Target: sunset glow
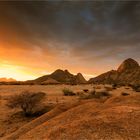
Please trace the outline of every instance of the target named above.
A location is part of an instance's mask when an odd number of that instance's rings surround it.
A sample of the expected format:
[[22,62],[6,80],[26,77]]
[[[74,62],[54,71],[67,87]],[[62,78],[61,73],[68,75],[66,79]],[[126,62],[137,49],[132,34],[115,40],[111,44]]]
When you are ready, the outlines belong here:
[[[102,3],[97,4],[96,2],[67,2],[49,2],[21,2],[20,3],[14,2],[1,2],[0,7],[0,77],[11,77],[20,80],[26,80],[35,78],[44,74],[45,73],[50,73],[58,69],[67,69],[72,73],[76,73],[80,72],[84,74],[86,79],[100,74],[104,72],[117,67],[124,59],[129,58],[135,59],[139,62],[140,61],[139,52],[140,52],[139,33],[139,11],[138,4],[130,4],[126,2],[122,3],[116,2],[112,3],[106,2],[104,5],[105,9],[102,8]],[[128,11],[127,7],[131,7]],[[121,6],[124,10],[121,11]]]
[[39,75],[34,76],[36,75],[32,75],[34,74],[25,70],[24,69],[24,68],[17,66],[5,64],[1,64],[3,65],[0,65],[0,77],[13,78],[20,81],[20,80],[24,80],[22,81],[29,79],[34,79]]

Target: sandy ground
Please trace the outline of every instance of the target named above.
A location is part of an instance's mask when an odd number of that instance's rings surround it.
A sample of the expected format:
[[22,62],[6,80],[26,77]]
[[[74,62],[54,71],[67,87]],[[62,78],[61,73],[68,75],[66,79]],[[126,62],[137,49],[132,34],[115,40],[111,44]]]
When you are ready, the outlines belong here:
[[[27,118],[23,117],[21,112],[17,109],[10,109],[6,106],[7,100],[10,96],[10,95],[19,94],[23,91],[25,91],[25,90],[38,92],[39,91],[45,92],[47,95],[47,97],[45,101],[47,103],[51,103],[55,104],[62,103],[68,103],[77,102],[78,98],[77,96],[70,97],[64,96],[62,91],[65,87],[66,88],[70,89],[75,92],[83,91],[83,89],[87,89],[92,90],[94,86],[95,88],[96,86],[96,90],[103,90],[105,86],[101,85],[96,85],[98,86],[92,85],[78,85],[74,86],[66,85],[34,85],[30,86],[26,85],[1,85],[0,88],[0,137],[1,139],[5,136],[9,134],[14,132],[22,126],[36,118]],[[122,92],[126,92],[132,94],[137,94],[130,88],[126,87],[122,87],[112,91],[111,90],[111,94],[114,96],[119,96]],[[107,84],[106,86],[108,86]]]
[[65,85],[36,85],[32,86],[28,85],[1,85],[0,88],[0,138],[15,131],[20,127],[25,124],[34,119],[35,118],[28,118],[22,117],[22,113],[18,111],[21,111],[17,109],[10,109],[6,106],[7,100],[10,96],[15,94],[19,94],[24,91],[28,90],[29,91],[34,91],[36,92],[41,91],[46,93],[47,94],[46,103],[54,104],[68,102],[75,102],[77,99],[77,97],[69,97],[63,96],[63,94],[62,90],[65,88],[71,89],[72,90],[76,92],[81,91],[84,89],[92,89],[93,86],[89,85],[79,85],[75,86]]

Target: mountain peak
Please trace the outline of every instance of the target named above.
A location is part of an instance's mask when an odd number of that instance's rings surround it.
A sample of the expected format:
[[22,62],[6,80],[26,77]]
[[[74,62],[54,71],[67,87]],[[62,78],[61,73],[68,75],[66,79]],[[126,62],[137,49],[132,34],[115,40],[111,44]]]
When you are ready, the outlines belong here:
[[123,72],[127,70],[131,70],[134,69],[139,68],[139,66],[138,62],[131,58],[129,58],[124,61],[123,62],[119,67],[117,71],[119,72]]
[[77,73],[76,78],[77,78],[77,82],[80,83],[86,83],[86,81],[82,74],[81,73]]
[[67,74],[71,74],[67,69],[63,71],[66,73]]
[[53,72],[53,73],[64,72],[63,70],[59,69],[58,69]]
[[81,77],[82,75],[82,77],[84,76],[80,73],[76,73],[78,74],[76,75]]

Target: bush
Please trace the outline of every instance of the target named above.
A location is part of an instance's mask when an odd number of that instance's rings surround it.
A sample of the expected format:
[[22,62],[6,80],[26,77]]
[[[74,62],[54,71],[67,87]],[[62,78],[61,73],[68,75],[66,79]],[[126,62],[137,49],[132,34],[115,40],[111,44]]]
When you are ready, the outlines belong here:
[[129,87],[125,87],[125,89],[131,89]]
[[96,92],[94,97],[96,98],[107,97],[111,96],[109,92],[107,91],[98,91],[100,92]]
[[113,87],[105,86],[105,89],[108,91],[112,91],[113,89]]
[[123,92],[120,94],[123,96],[127,96],[131,94],[124,92]]
[[140,85],[132,85],[133,90],[137,92],[140,92]]
[[110,97],[111,96],[108,91],[101,91],[95,92],[97,91],[94,90],[90,91],[88,95],[85,95],[85,94],[79,97],[82,99],[90,99],[95,98],[99,99],[103,97]]
[[87,93],[88,92],[90,91],[87,89],[83,89],[83,91]]
[[26,91],[22,92],[22,93],[18,95],[14,95],[9,98],[8,101],[8,107],[13,108],[21,108],[26,116],[32,116],[36,114],[41,111],[41,110],[43,106],[43,102],[41,102],[44,98],[47,95],[43,92],[33,92]]
[[68,89],[64,89],[62,90],[65,97],[66,96],[75,96],[76,95],[72,90]]
[[118,85],[117,84],[113,84],[112,87],[114,89],[116,89]]
[[84,92],[80,91],[82,92],[76,92],[76,95],[79,96],[83,96],[84,94]]

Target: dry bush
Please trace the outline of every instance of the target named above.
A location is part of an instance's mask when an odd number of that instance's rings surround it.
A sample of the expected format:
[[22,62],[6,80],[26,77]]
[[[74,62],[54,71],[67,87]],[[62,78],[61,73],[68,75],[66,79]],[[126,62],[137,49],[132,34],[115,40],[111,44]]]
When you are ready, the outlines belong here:
[[140,85],[133,85],[131,86],[134,91],[139,92],[140,92]]
[[62,91],[65,97],[66,96],[75,96],[76,94],[71,90],[66,88],[62,90]]
[[88,92],[90,91],[87,89],[83,89],[83,91],[87,93]]
[[107,91],[101,91],[95,92],[97,91],[94,90],[90,91],[88,95],[85,95],[85,94],[79,97],[82,99],[90,99],[95,98],[99,99],[103,97],[110,97],[111,96],[109,92]]
[[42,110],[44,105],[43,104],[43,99],[45,98],[46,94],[43,92],[33,92],[26,91],[22,92],[22,93],[18,95],[14,95],[12,96],[8,99],[8,103],[7,106],[11,108],[21,108],[26,116],[33,116],[39,113],[41,113],[41,109]]
[[111,96],[109,92],[107,91],[99,91],[95,93],[94,98],[98,98],[107,97]]
[[131,89],[129,87],[125,87],[125,89]]
[[108,91],[112,91],[114,89],[112,87],[106,86],[105,85],[105,89]]
[[114,89],[115,89],[119,86],[117,84],[113,84],[112,87]]
[[77,97],[78,96],[80,96],[84,95],[84,92],[81,91],[79,92],[80,91],[76,92]]
[[123,96],[127,96],[131,94],[124,92],[123,92],[120,94]]

